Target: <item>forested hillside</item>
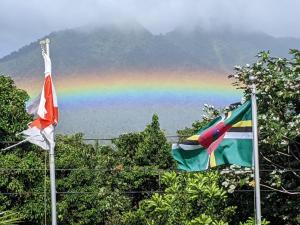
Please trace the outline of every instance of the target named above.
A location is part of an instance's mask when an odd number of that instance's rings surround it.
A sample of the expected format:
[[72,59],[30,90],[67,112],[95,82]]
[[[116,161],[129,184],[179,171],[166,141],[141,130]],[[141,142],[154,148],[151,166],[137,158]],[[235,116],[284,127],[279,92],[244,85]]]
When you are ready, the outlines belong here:
[[[231,71],[234,65],[252,62],[255,60],[254,56],[260,50],[271,50],[274,55],[286,56],[290,48],[300,48],[300,40],[292,38],[277,38],[261,33],[253,33],[239,32],[229,29],[224,29],[216,31],[210,31],[199,28],[188,30],[179,28],[165,34],[156,35],[152,34],[139,24],[134,24],[125,28],[117,26],[93,27],[84,27],[54,32],[47,35],[51,40],[51,52],[54,66],[54,72],[66,75],[71,73],[88,72],[114,71],[159,70],[163,69],[182,70],[201,70],[205,69],[214,70]],[[39,41],[36,41],[0,59],[0,71],[6,74],[10,74],[15,77],[22,76],[31,77],[42,73],[42,60],[40,56],[40,50]]]

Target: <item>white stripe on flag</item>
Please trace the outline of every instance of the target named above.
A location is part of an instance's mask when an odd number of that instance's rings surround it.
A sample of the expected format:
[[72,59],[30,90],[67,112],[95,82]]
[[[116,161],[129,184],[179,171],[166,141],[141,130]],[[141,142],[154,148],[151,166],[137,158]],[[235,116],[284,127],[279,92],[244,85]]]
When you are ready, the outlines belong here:
[[39,146],[45,150],[49,150],[50,149],[49,144],[45,137],[41,132],[41,130],[36,127],[31,127],[33,128],[29,128],[21,133],[21,134],[26,136],[27,138],[31,137],[30,138],[28,141],[34,144]]
[[225,133],[224,139],[253,139],[253,135],[252,132],[226,132],[226,135]]
[[194,145],[178,144],[172,144],[172,149],[176,149],[189,150],[196,150],[202,148],[204,148],[200,145]]

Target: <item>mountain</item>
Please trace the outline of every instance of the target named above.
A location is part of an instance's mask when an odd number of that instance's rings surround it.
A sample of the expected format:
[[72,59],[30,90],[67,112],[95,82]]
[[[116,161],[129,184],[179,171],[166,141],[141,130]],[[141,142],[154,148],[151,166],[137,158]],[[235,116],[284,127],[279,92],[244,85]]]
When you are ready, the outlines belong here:
[[202,64],[204,66],[210,69],[219,69],[227,71],[231,71],[234,65],[242,65],[253,62],[257,53],[261,51],[271,51],[272,55],[275,56],[287,57],[288,55],[289,49],[300,48],[300,39],[292,38],[276,38],[260,32],[240,32],[229,29],[222,29],[214,31],[206,31],[200,28],[197,28],[190,32],[182,29],[178,29],[166,34],[166,37],[170,42],[186,52],[188,52],[190,56],[196,59],[198,65]]
[[[162,127],[170,135],[176,134],[176,130],[190,125],[194,121],[201,118],[203,103],[213,104],[217,107],[223,107],[233,102],[240,101],[242,94],[231,85],[226,75],[232,72],[233,65],[250,63],[255,60],[255,55],[261,50],[270,50],[274,56],[286,57],[290,48],[300,48],[300,40],[291,38],[276,38],[263,33],[239,32],[228,29],[213,31],[205,30],[198,27],[192,30],[178,28],[166,34],[154,35],[138,24],[134,24],[123,26],[84,27],[54,32],[46,36],[51,39],[50,48],[50,53],[53,65],[53,72],[60,110],[60,121],[57,131],[61,133],[83,132],[89,138],[99,138],[115,137],[121,133],[142,130],[150,120],[153,113],[158,113]],[[0,59],[0,74],[11,75],[19,87],[25,89],[32,97],[40,92],[43,80],[43,64],[38,40]]]
[[[132,26],[122,27],[114,25],[99,27],[85,27],[60,31],[51,33],[47,36],[51,41],[51,54],[54,66],[54,73],[66,75],[74,73],[108,71],[120,71],[159,70],[163,69],[178,70],[205,70],[231,71],[234,65],[249,63],[255,60],[255,55],[261,50],[270,50],[273,55],[283,56],[287,56],[288,50],[292,48],[300,48],[300,39],[290,38],[277,38],[261,33],[239,32],[228,29],[214,31],[210,31],[198,28],[192,30],[176,29],[166,34],[154,35],[138,24],[133,24]],[[28,78],[42,73],[42,57],[40,57],[40,48],[38,40],[0,59],[0,73],[9,74],[15,77],[24,76]]]

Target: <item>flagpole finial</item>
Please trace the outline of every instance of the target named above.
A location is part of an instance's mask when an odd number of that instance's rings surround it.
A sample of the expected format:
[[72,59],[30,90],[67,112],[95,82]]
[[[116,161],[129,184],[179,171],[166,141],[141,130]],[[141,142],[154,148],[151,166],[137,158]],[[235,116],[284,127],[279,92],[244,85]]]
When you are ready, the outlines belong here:
[[42,52],[46,53],[46,41],[45,40],[41,40],[40,43],[40,47],[41,45]]
[[40,41],[40,45],[43,53],[50,55],[49,54],[49,47],[50,39],[48,38],[45,39]]
[[256,87],[255,80],[256,82],[256,77],[252,75],[251,76],[250,74],[249,79],[251,83],[250,87],[252,92],[252,94],[254,94],[255,96],[256,92]]
[[40,41],[40,45],[50,44],[48,43],[50,43],[50,39],[48,38],[45,39]]

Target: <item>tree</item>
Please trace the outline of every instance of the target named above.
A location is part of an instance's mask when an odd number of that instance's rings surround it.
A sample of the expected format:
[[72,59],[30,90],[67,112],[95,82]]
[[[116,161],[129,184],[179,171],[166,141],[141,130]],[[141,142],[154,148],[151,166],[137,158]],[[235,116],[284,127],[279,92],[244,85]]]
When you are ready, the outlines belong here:
[[141,134],[142,134],[142,141],[139,145],[137,149],[136,156],[136,161],[137,165],[144,166],[154,165],[161,169],[170,169],[174,167],[174,163],[170,153],[171,146],[167,141],[165,135],[162,130],[161,132],[158,115],[154,114],[152,118],[152,121]]
[[[13,80],[9,77],[0,74],[0,114],[1,112],[0,121],[0,141],[4,141],[15,140],[15,135],[25,129],[26,129],[27,125],[31,118],[26,112],[25,107],[25,103],[29,98],[28,94],[24,91],[16,87]],[[4,147],[3,143],[0,143],[0,148]]]
[[147,125],[144,131],[136,133],[131,133],[122,135],[113,142],[116,146],[117,152],[120,156],[118,167],[123,169],[115,176],[117,176],[115,180],[117,186],[125,192],[135,193],[132,197],[132,204],[134,208],[138,206],[138,202],[143,199],[149,197],[148,191],[160,191],[160,178],[161,170],[166,169],[173,169],[175,165],[170,153],[171,147],[166,138],[164,133],[160,128],[158,115],[154,114],[151,123]]
[[58,169],[57,174],[58,208],[58,220],[60,224],[117,224],[123,212],[129,210],[130,206],[130,200],[121,190],[114,186],[114,180],[119,168],[115,168],[118,164],[116,152],[109,147],[101,146],[97,147],[84,143],[82,134],[77,134],[69,136],[58,135],[56,139],[57,143],[56,148],[56,164]]
[[[269,52],[262,52],[257,55],[257,61],[251,65],[239,66],[235,67],[235,73],[229,77],[235,80],[234,85],[239,89],[244,90],[245,97],[249,98],[251,91],[250,87],[251,83],[249,76],[254,76],[257,89],[259,143],[261,170],[272,170],[268,172],[261,172],[262,185],[279,190],[272,192],[262,193],[262,212],[267,218],[271,220],[271,224],[284,224],[291,225],[300,223],[300,203],[299,199],[300,181],[300,175],[298,170],[300,165],[300,135],[300,65],[300,52],[297,50],[290,50],[291,59],[271,57]],[[290,192],[285,190],[292,190]]]
[[157,114],[154,114],[152,118],[152,122],[146,126],[145,130],[141,132],[137,133],[131,133],[122,135],[112,142],[116,145],[116,146],[120,155],[123,159],[126,166],[141,166],[145,167],[150,166],[155,166],[160,169],[170,169],[174,167],[174,162],[171,156],[170,151],[171,147],[166,138],[164,132],[160,128],[159,119]]
[[[25,218],[23,219],[30,218],[35,221],[37,215],[42,214],[43,216],[43,205],[38,203],[43,199],[41,194],[36,193],[42,190],[39,188],[43,186],[43,174],[38,170],[43,168],[43,162],[44,154],[35,147],[29,144],[23,144],[23,145],[6,152],[0,152],[0,157],[1,167],[7,169],[0,171],[0,200],[0,211],[13,210],[20,213]],[[17,88],[11,78],[6,76],[0,75],[0,110],[1,114],[0,119],[0,148],[7,146],[10,142],[6,143],[5,141],[13,141],[17,140],[16,134],[25,129],[27,124],[32,118],[26,113],[25,106],[25,102],[29,97],[26,92]]]

